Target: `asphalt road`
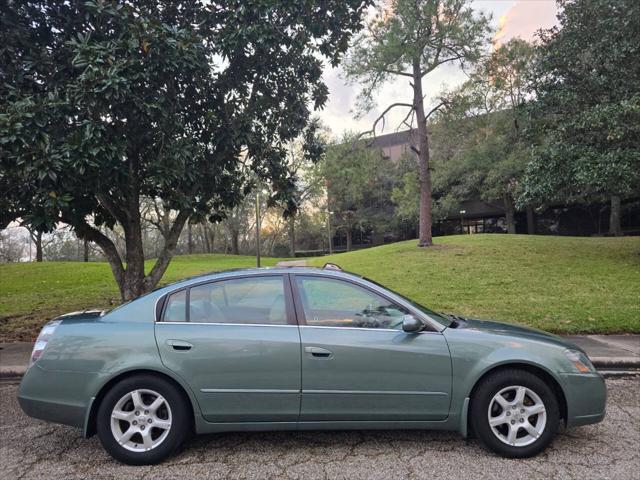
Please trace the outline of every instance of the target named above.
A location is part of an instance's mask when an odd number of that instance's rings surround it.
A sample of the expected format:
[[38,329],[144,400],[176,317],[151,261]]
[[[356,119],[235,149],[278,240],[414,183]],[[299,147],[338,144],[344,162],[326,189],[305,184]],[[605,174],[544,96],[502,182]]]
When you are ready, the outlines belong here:
[[364,479],[424,478],[429,479],[593,479],[640,480],[640,377],[607,380],[609,391],[608,415],[603,423],[567,431],[559,436],[550,449],[536,458],[524,460],[506,460],[487,452],[474,440],[466,442],[453,433],[410,431],[380,432],[300,432],[221,434],[198,437],[190,441],[178,456],[158,466],[132,467],[122,465],[111,459],[102,449],[96,437],[84,440],[79,430],[63,426],[48,424],[26,417],[17,406],[15,385],[0,385],[0,479],[58,479],[115,478],[140,479],[207,478]]

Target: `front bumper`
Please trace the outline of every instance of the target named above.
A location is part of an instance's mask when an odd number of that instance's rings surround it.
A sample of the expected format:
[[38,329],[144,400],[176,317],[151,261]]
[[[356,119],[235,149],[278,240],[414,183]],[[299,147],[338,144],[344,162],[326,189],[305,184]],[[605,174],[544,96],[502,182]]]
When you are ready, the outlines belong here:
[[567,405],[567,427],[573,427],[597,423],[604,419],[606,412],[607,389],[604,379],[601,374],[593,372],[584,374],[572,373],[564,373],[560,374],[563,389],[565,394]]

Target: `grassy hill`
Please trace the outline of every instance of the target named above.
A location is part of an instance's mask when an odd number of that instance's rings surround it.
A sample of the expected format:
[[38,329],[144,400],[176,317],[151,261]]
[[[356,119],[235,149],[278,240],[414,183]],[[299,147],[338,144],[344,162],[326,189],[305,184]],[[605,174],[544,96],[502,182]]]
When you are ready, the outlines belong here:
[[[311,259],[311,264],[320,265],[328,261],[337,263],[344,268],[375,280],[434,309],[477,317],[490,318],[533,326],[560,333],[593,333],[640,332],[640,237],[616,238],[587,238],[510,235],[475,235],[437,238],[434,248],[418,249],[415,241],[402,242],[365,250]],[[107,307],[118,303],[118,293],[107,263],[44,262],[40,263],[0,265],[0,340],[31,339],[40,325],[56,314],[86,307]],[[165,283],[203,272],[256,265],[253,257],[222,255],[192,255],[175,257],[163,279]],[[273,265],[278,259],[263,259],[264,265]]]

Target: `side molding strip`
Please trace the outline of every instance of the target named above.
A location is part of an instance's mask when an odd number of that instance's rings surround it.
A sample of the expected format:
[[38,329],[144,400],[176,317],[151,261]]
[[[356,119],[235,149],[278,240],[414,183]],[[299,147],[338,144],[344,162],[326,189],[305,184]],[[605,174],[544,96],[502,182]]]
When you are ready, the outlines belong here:
[[272,389],[220,389],[204,388],[200,390],[203,393],[238,393],[277,394],[298,394],[301,392],[298,390]]
[[439,396],[447,396],[448,394],[444,392],[435,392],[413,391],[380,391],[358,390],[303,390],[302,394],[332,394],[365,395],[416,395]]

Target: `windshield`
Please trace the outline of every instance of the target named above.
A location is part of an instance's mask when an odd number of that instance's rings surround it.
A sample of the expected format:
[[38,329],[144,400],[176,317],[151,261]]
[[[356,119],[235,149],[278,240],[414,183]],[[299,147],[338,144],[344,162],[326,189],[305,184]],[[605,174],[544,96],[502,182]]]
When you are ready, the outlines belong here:
[[452,320],[440,313],[438,313],[422,305],[399,293],[375,281],[365,277],[361,277],[364,279],[386,290],[391,292],[397,296],[405,300],[414,307],[442,325],[448,327],[452,325]]

